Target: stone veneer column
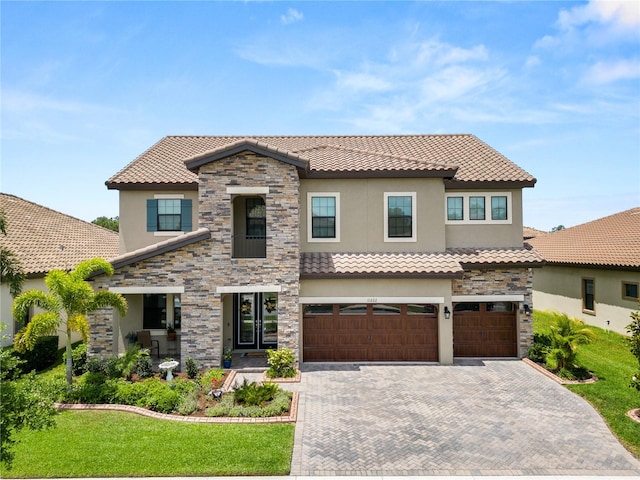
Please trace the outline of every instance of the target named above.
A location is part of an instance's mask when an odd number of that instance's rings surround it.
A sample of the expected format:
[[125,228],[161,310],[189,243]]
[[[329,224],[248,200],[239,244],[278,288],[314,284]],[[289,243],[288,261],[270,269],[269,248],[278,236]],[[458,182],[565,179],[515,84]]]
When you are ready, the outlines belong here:
[[[299,359],[299,295],[300,221],[299,180],[296,167],[280,161],[247,152],[201,166],[199,170],[199,198],[200,226],[209,228],[212,234],[213,266],[207,277],[213,292],[217,286],[279,285],[282,289],[278,296],[278,345],[292,350]],[[239,187],[268,187],[269,191],[265,196],[267,233],[266,258],[232,258],[232,234],[233,230],[232,205],[232,195],[226,192],[228,186]],[[220,297],[215,297],[215,316],[218,327],[222,329],[222,314],[220,310]],[[206,328],[202,323],[207,319],[200,317],[193,317],[193,326],[204,333]],[[221,339],[221,330],[216,336],[216,346]]]
[[[533,276],[531,268],[507,268],[503,269],[487,270],[474,269],[465,271],[462,280],[453,280],[452,295],[524,295],[524,301],[533,311],[532,298],[532,288]],[[521,358],[527,355],[528,349],[533,344],[533,336],[532,315],[527,316],[518,312],[519,352]]]

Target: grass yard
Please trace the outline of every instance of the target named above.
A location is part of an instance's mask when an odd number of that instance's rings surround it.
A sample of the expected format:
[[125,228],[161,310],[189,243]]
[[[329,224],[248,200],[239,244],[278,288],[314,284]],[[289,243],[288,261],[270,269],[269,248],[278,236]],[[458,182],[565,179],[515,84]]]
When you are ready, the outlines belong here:
[[36,432],[25,430],[15,437],[21,441],[14,449],[16,455],[12,469],[8,471],[3,466],[0,472],[1,478],[106,477],[211,476],[228,475],[284,475],[289,474],[295,424],[195,424],[152,419],[122,412],[93,411],[66,411],[56,416],[57,428]]
[[[589,326],[596,335],[596,340],[592,344],[583,345],[578,348],[577,361],[596,375],[599,380],[593,384],[571,385],[566,387],[590,402],[603,417],[613,432],[632,454],[640,459],[640,424],[627,417],[626,412],[634,408],[640,408],[640,392],[628,386],[632,376],[636,373],[638,365],[637,361],[630,351],[624,336],[595,327]],[[534,311],[533,320],[534,332],[539,333],[549,332],[550,321],[549,316],[543,312]]]

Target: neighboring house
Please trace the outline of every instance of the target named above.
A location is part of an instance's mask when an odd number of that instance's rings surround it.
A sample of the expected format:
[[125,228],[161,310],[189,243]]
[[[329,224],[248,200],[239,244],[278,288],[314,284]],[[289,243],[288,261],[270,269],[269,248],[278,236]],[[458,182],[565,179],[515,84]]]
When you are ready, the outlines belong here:
[[[118,255],[118,234],[93,224],[69,216],[9,194],[0,193],[0,208],[4,211],[7,221],[7,236],[0,234],[0,244],[13,252],[19,259],[27,278],[22,291],[34,289],[46,291],[44,276],[52,269],[70,270],[83,260],[95,257],[111,258]],[[13,301],[7,284],[3,283],[0,286],[0,321],[7,325],[7,329],[3,332],[9,339],[2,344],[11,344],[13,336],[21,325],[16,325],[12,318],[11,308]]]
[[547,234],[548,232],[525,226],[524,228],[523,226],[523,238],[525,241],[539,236]]
[[[108,355],[124,351],[126,333],[146,329],[160,342],[160,351],[195,358],[205,365],[219,365],[224,347],[241,353],[278,347],[291,348],[300,361],[426,361],[452,363],[454,357],[522,357],[532,341],[531,310],[532,268],[543,265],[539,254],[523,246],[522,189],[534,186],[536,179],[473,135],[410,135],[402,136],[283,136],[261,137],[171,136],[160,140],[105,183],[120,192],[120,256],[113,260],[115,276],[96,275],[94,285],[125,295],[130,309],[123,319],[110,310],[97,312],[92,320],[91,354]],[[179,330],[178,345],[167,344],[165,327],[172,325]]]
[[627,325],[631,322],[630,313],[639,309],[638,299],[640,280],[640,207],[632,209],[587,223],[534,238],[527,241],[545,258],[545,267],[534,272],[534,302],[537,309],[552,309],[580,319],[589,324],[625,334]]

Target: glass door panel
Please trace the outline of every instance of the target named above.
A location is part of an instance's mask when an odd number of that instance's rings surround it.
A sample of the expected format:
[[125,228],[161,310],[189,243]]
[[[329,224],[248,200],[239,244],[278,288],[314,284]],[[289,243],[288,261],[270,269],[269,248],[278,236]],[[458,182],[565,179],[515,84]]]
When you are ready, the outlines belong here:
[[276,293],[264,293],[262,296],[262,323],[261,340],[260,344],[261,348],[268,348],[273,347],[277,344],[278,320],[278,298]]
[[239,299],[238,330],[238,337],[237,342],[238,346],[255,347],[255,331],[254,298],[254,294],[241,294]]

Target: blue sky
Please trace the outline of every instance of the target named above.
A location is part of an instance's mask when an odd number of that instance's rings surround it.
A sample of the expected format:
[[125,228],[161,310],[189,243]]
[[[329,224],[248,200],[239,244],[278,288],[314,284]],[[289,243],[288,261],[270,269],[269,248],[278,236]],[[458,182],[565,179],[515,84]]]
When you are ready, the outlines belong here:
[[118,215],[118,192],[106,190],[104,182],[164,135],[473,133],[534,175],[539,181],[534,189],[525,189],[524,223],[546,231],[558,225],[572,226],[640,205],[640,5],[635,1],[533,2],[24,2],[1,1],[1,149],[0,190],[89,221],[101,216]]

